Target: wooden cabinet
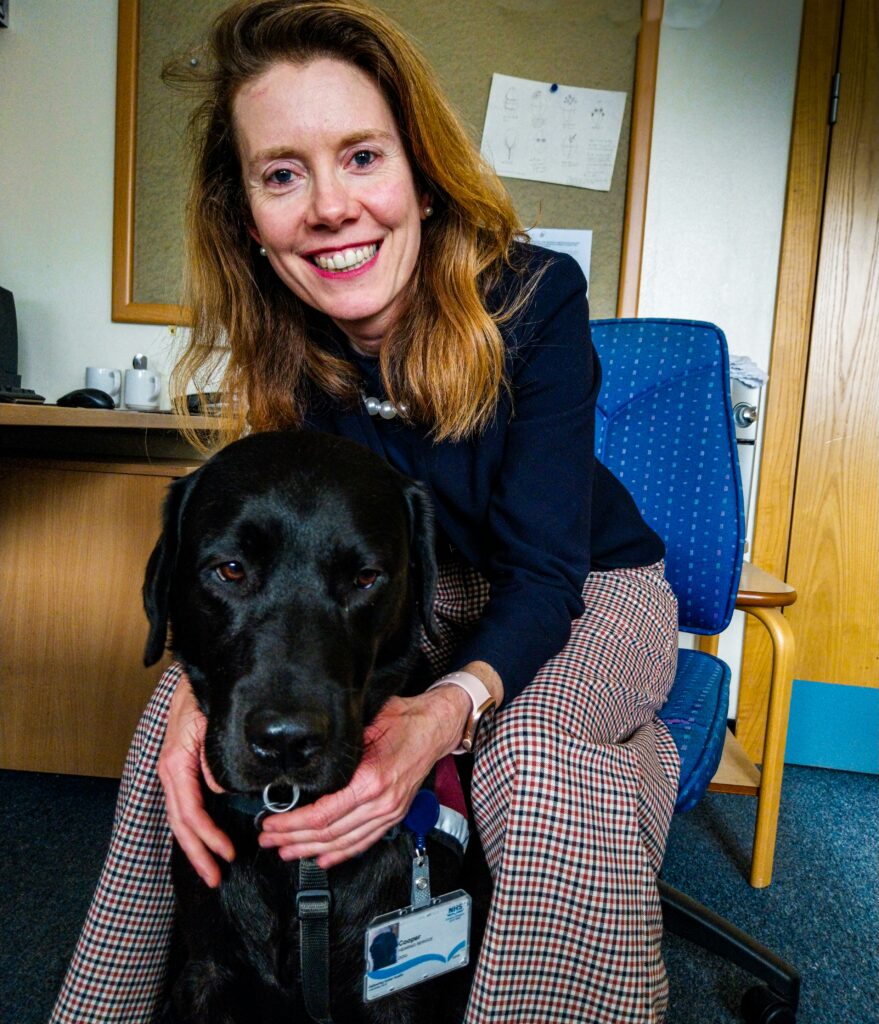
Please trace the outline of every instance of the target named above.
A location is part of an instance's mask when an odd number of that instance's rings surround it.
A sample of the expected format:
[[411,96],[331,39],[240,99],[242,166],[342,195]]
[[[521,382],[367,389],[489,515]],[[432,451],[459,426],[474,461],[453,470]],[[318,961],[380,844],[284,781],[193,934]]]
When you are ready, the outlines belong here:
[[[42,414],[42,422],[24,422],[20,411],[0,407],[0,669],[0,768],[118,777],[136,722],[164,666],[143,667],[142,656],[147,627],[140,598],[145,564],[159,532],[161,502],[169,482],[198,466],[199,458],[155,458],[143,450],[145,431],[128,419],[100,422],[101,438],[54,415],[69,412],[81,422],[83,411],[48,409],[26,411],[32,418]],[[44,452],[11,453],[26,440],[35,448],[71,447],[80,451],[102,446],[139,447],[140,455],[48,457]],[[153,418],[146,431],[162,426],[170,436],[170,418]],[[89,416],[133,416],[89,411]],[[86,434],[77,441],[70,432],[77,428]],[[64,430],[64,446],[51,431]]]

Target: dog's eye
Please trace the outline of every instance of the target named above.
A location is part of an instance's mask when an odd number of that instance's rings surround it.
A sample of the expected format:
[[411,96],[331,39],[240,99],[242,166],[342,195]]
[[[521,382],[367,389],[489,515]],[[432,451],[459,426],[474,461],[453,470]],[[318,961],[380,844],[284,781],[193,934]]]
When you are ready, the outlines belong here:
[[216,574],[224,582],[236,583],[244,580],[246,573],[242,564],[236,561],[232,561],[223,563],[216,567]]
[[362,568],[355,578],[355,585],[358,589],[367,590],[373,587],[377,581],[380,575],[379,571],[371,568]]

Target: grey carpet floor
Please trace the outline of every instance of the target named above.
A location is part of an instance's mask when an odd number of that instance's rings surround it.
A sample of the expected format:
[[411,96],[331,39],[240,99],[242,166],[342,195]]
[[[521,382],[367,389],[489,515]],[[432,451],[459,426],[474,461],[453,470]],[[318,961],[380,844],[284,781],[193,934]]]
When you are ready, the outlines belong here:
[[[756,803],[748,797],[709,794],[695,811],[674,819],[663,877],[758,938],[799,968],[804,978],[799,1024],[879,1024],[879,840],[879,781],[873,776],[788,766],[785,778],[774,881],[766,890],[752,890],[746,882]],[[105,780],[0,771],[0,811],[3,823],[0,872],[0,1019],[6,1024],[45,1024],[98,875],[111,824],[117,785]],[[670,979],[669,1024],[734,1024],[739,1020],[738,1003],[751,981],[745,973],[668,935],[663,945]]]
[[[772,885],[755,891],[747,883],[756,804],[752,798],[710,793],[692,813],[675,817],[662,876],[740,927],[798,968],[803,978],[798,1024],[879,1024],[879,828],[879,781],[876,776],[790,766],[786,767]],[[741,1019],[737,1013],[740,996],[752,984],[749,975],[668,935],[664,945],[671,990],[669,1024],[731,1024]]]

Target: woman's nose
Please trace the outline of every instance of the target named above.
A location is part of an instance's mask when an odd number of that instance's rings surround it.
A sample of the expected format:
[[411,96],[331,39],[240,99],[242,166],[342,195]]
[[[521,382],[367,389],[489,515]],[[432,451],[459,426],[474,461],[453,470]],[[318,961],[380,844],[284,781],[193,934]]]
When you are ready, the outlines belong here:
[[309,227],[325,226],[332,229],[337,229],[346,221],[356,217],[359,207],[346,183],[333,174],[325,174],[312,177],[309,211]]

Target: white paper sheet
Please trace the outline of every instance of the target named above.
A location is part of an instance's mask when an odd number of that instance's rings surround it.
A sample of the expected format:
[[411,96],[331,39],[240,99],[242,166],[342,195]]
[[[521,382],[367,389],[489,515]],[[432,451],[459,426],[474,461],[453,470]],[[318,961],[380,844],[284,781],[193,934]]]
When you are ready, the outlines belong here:
[[572,256],[578,262],[588,282],[590,277],[591,252],[593,231],[584,229],[533,228],[528,231],[528,235],[533,243],[558,252],[565,252]]
[[494,74],[486,113],[481,150],[499,175],[609,191],[619,139],[626,98],[626,93],[581,88]]

